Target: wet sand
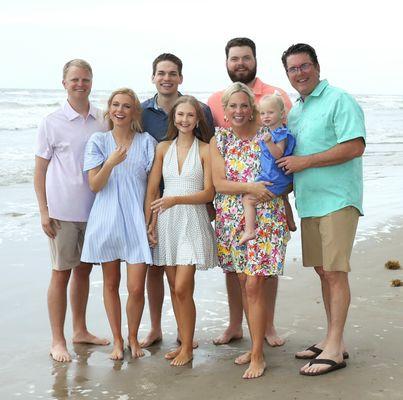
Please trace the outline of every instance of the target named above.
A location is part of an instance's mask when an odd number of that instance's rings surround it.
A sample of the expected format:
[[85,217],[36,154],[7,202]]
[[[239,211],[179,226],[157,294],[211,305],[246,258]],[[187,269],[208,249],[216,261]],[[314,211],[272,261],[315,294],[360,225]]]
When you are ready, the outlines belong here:
[[[163,328],[166,333],[162,342],[148,351],[146,357],[132,361],[127,351],[123,362],[113,362],[108,359],[109,347],[69,345],[74,362],[64,364],[53,362],[49,356],[49,329],[46,305],[46,293],[49,277],[47,244],[40,232],[30,235],[27,240],[15,241],[4,239],[0,246],[3,276],[0,283],[1,348],[0,357],[0,398],[5,399],[132,399],[282,399],[403,399],[401,379],[403,375],[402,349],[403,327],[403,287],[390,288],[390,280],[396,278],[403,279],[403,270],[392,271],[384,269],[384,263],[390,259],[399,259],[403,265],[403,219],[393,220],[394,230],[371,237],[357,244],[354,251],[351,274],[352,300],[345,337],[350,355],[347,368],[328,375],[313,377],[300,376],[297,371],[305,362],[294,359],[294,352],[315,343],[324,333],[325,324],[319,284],[313,271],[302,268],[299,253],[299,234],[295,234],[292,240],[285,275],[280,281],[277,309],[277,324],[279,333],[287,339],[285,346],[277,348],[266,347],[265,352],[268,369],[263,377],[252,381],[241,380],[241,376],[245,368],[233,364],[233,359],[250,346],[247,338],[228,345],[216,347],[210,342],[227,324],[227,311],[224,279],[220,270],[198,273],[195,299],[198,311],[196,337],[201,345],[195,352],[193,364],[179,368],[170,367],[163,357],[166,351],[175,345],[175,325],[172,311],[168,297],[164,307]],[[88,309],[88,325],[97,335],[111,337],[102,302],[102,278],[99,269],[95,267],[92,277],[91,291]],[[145,310],[140,336],[147,334],[149,310]],[[66,336],[71,339],[71,321],[68,313],[66,324]],[[126,296],[122,281],[122,298]]]

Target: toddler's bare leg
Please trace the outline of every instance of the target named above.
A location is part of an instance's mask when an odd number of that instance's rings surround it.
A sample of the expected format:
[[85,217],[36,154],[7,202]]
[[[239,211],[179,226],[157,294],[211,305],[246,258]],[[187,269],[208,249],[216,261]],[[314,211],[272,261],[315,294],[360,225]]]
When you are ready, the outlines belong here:
[[256,207],[254,203],[254,198],[249,195],[244,195],[242,198],[243,208],[244,206],[245,224],[245,228],[243,233],[239,241],[239,245],[242,245],[248,241],[255,238],[255,229],[256,211]]
[[292,209],[288,199],[288,196],[284,195],[285,196],[282,196],[284,201],[285,211],[287,224],[289,228],[289,230],[293,232],[297,230],[297,229],[294,218]]

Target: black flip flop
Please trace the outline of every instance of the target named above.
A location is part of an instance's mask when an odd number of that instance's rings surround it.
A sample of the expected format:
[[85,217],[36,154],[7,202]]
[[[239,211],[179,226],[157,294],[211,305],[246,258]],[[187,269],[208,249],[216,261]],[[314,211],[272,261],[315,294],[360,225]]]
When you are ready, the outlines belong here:
[[346,363],[345,361],[338,363],[332,360],[328,359],[315,359],[311,361],[310,361],[309,365],[320,364],[325,364],[330,365],[330,367],[324,370],[315,373],[311,372],[307,372],[301,371],[300,372],[301,375],[310,376],[316,376],[326,374],[339,369],[345,368],[347,364]]
[[[317,347],[314,345],[311,346],[304,350],[306,351],[310,351],[314,353],[313,355],[301,356],[299,356],[295,355],[295,358],[300,359],[314,359],[320,354],[323,352],[323,349],[321,349]],[[345,351],[344,353],[343,351],[343,358],[344,360],[349,358],[349,353]]]

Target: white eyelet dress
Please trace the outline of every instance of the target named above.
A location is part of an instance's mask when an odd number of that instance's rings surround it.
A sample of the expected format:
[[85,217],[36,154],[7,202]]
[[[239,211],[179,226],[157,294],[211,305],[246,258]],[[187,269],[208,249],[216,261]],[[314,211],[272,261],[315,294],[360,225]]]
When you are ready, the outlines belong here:
[[[206,269],[214,267],[218,264],[215,236],[209,219],[206,204],[184,204],[173,206],[158,215],[157,230],[158,243],[153,250],[153,263],[158,266],[195,265],[197,269]],[[183,164],[181,174],[179,174],[176,141],[175,139],[164,156],[162,172],[165,186],[163,196],[173,196],[188,195],[204,189],[204,175],[199,153],[199,140],[195,138]]]

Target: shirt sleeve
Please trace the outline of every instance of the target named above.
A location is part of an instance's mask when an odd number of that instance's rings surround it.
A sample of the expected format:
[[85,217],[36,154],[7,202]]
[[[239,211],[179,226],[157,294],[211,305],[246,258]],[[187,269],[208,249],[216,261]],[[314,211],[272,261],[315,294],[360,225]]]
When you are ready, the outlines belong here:
[[277,143],[287,139],[288,135],[288,130],[285,128],[276,128],[272,133],[272,139],[273,143]]
[[364,114],[361,108],[355,99],[347,93],[342,93],[336,102],[333,116],[333,120],[335,128],[335,132],[337,137],[337,143],[343,143],[343,142],[361,137],[365,142],[366,134],[364,116]]
[[104,163],[107,158],[104,140],[105,134],[98,132],[92,135],[87,143],[85,151],[83,171],[87,171],[96,167]]
[[146,168],[146,172],[148,173],[151,169],[154,160],[155,152],[155,148],[157,144],[157,142],[149,133],[145,132],[144,134],[147,135],[146,142],[145,150]]
[[35,153],[36,156],[49,160],[52,158],[53,154],[53,148],[51,144],[48,136],[48,132],[45,118],[41,123],[38,130],[37,143],[37,145]]

